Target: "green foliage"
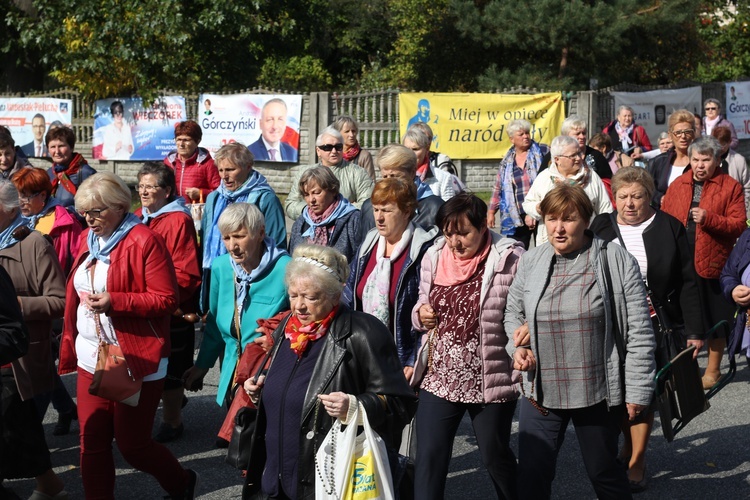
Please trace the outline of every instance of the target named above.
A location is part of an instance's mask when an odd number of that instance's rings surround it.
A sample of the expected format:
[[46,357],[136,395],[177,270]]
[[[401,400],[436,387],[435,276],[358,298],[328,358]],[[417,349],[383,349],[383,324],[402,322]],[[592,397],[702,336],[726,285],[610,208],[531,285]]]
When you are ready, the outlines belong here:
[[284,60],[280,60],[275,57],[270,57],[266,59],[262,67],[258,81],[261,86],[271,89],[289,89],[297,91],[321,91],[330,89],[332,85],[332,78],[321,60],[309,55],[300,56],[293,56]]
[[730,2],[726,0],[706,0],[703,5],[702,14],[696,21],[697,29],[705,45],[705,57],[695,70],[695,78],[702,81],[729,81],[738,79],[742,77],[750,76],[750,4],[746,2]]

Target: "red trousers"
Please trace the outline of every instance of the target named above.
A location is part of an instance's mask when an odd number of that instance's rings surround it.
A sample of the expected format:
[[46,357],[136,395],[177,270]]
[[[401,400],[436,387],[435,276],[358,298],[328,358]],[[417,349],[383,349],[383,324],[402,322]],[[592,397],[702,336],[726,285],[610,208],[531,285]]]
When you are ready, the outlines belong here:
[[153,475],[169,495],[182,495],[188,486],[189,476],[169,450],[152,439],[152,429],[156,410],[162,394],[164,380],[144,382],[138,406],[133,407],[91,395],[88,391],[93,375],[79,367],[77,381],[78,414],[80,426],[81,470],[86,499],[114,499],[115,467],[112,452],[112,442],[114,438],[122,455],[133,468]]

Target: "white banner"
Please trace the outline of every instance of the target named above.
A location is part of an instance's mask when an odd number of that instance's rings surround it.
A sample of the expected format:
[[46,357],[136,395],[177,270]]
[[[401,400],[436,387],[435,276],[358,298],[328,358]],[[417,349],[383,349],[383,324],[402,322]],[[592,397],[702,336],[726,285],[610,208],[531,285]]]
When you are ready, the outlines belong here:
[[299,139],[302,95],[276,95],[248,94],[228,95],[202,94],[199,99],[199,123],[203,132],[203,137],[200,145],[213,153],[226,143],[241,142],[252,152],[256,160],[265,161],[298,162]]
[[632,107],[634,111],[634,121],[645,128],[651,143],[654,147],[658,147],[657,140],[660,133],[667,130],[667,121],[670,114],[677,109],[686,109],[699,115],[702,108],[701,93],[701,86],[668,90],[658,90],[642,92],[612,92],[615,102],[615,114],[620,105],[626,105]]
[[737,134],[738,139],[745,139],[750,138],[750,81],[743,81],[741,82],[732,82],[726,83],[726,93],[727,99],[724,108],[727,119],[733,124]]
[[38,156],[48,156],[46,147],[44,143],[44,139],[50,125],[61,126],[71,126],[73,112],[72,107],[72,100],[51,98],[2,98],[0,102],[0,125],[8,126],[16,145],[21,147],[22,151],[29,157]]

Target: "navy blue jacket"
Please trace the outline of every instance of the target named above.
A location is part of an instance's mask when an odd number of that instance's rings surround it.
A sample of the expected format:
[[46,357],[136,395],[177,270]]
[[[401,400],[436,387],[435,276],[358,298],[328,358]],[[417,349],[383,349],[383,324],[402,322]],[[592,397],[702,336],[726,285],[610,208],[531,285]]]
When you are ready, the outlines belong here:
[[[732,296],[732,292],[736,286],[742,285],[742,274],[750,263],[750,228],[744,231],[740,237],[725,264],[720,277],[720,283],[721,289],[724,295],[730,302],[734,302]],[[738,312],[733,333],[728,342],[728,355],[733,356],[738,352],[745,327],[747,319],[747,310],[743,309],[738,306]]]

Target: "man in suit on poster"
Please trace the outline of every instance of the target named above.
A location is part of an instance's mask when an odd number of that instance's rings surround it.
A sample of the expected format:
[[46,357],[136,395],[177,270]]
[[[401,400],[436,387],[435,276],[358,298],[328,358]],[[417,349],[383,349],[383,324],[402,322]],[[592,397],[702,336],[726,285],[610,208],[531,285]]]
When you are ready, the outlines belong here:
[[256,160],[269,161],[281,161],[292,162],[297,160],[297,152],[295,148],[281,141],[286,129],[287,114],[288,112],[286,104],[281,98],[273,98],[266,102],[262,109],[259,125],[261,132],[261,136],[258,140],[251,144],[248,148]]
[[39,157],[48,156],[48,153],[46,145],[44,141],[44,136],[46,129],[46,120],[42,114],[36,114],[32,119],[31,125],[34,138],[31,142],[21,147],[21,149],[27,157]]

